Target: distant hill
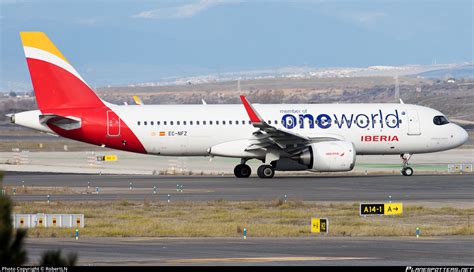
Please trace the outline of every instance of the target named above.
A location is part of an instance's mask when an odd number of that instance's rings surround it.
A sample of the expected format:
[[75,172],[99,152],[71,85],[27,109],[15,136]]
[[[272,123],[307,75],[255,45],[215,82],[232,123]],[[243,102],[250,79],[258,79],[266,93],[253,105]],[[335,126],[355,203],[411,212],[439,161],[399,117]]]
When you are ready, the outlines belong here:
[[448,68],[433,70],[416,74],[416,76],[420,76],[426,78],[442,78],[442,79],[450,77],[457,78],[474,78],[474,64],[468,64],[470,65],[466,65],[450,68]]

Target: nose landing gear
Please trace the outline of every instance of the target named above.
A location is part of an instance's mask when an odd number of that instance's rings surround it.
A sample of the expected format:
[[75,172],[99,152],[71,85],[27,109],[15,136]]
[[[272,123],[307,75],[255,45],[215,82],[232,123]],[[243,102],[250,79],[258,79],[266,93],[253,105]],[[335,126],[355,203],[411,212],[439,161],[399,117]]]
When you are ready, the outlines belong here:
[[412,176],[414,172],[412,168],[408,166],[408,162],[412,155],[407,153],[405,154],[401,154],[400,157],[402,159],[403,163],[403,167],[401,171],[402,175],[407,176]]

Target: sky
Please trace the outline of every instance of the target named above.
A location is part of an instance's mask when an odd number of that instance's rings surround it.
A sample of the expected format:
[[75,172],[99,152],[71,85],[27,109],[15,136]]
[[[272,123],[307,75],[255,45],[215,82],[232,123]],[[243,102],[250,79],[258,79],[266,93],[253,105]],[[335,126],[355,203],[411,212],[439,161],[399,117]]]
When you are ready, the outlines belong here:
[[0,0],[0,90],[12,88],[32,88],[19,36],[20,31],[44,31],[91,86],[122,85],[133,83],[158,81],[167,77],[200,75],[225,72],[285,67],[365,67],[375,65],[396,65],[473,62],[473,0],[435,1],[374,1],[352,1],[348,0],[318,1],[254,1],[220,0],[165,1],[83,0],[79,1],[23,0]]

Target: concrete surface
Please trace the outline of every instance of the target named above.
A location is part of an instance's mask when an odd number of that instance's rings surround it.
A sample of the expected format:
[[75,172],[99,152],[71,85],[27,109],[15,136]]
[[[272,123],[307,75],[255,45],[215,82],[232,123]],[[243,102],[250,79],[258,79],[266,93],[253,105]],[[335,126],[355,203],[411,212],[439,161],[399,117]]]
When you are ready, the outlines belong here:
[[[51,174],[7,172],[4,178],[4,185],[20,188],[23,180],[28,188],[57,187],[68,187],[74,194],[51,194],[51,201],[92,200],[119,200],[124,199],[137,200],[150,199],[156,197],[165,201],[167,194],[171,194],[172,201],[181,200],[205,201],[221,199],[228,200],[275,200],[286,194],[289,199],[298,199],[309,201],[386,201],[390,195],[393,201],[400,201],[462,202],[473,203],[474,195],[474,175],[470,174],[434,175],[416,175],[409,177],[398,175],[322,176],[311,177],[303,176],[278,176],[270,180],[257,178],[239,179],[234,177],[196,176],[154,176],[132,175],[92,175],[70,174]],[[46,195],[24,194],[16,194],[12,199],[22,201],[46,200]],[[176,192],[177,184],[183,185],[183,192]],[[100,187],[100,194],[94,194],[96,185]],[[153,186],[157,187],[158,191],[157,195],[153,195]],[[129,182],[133,182],[133,190],[129,189]],[[89,181],[91,188],[86,190]]]
[[400,265],[404,266],[427,265],[431,266],[440,265],[474,265],[474,236],[458,237],[417,238],[413,237],[397,238],[373,238],[333,237],[316,236],[309,238],[253,238],[249,236],[247,240],[235,238],[134,238],[91,238],[75,240],[64,238],[27,238],[26,246],[32,263],[38,260],[41,253],[46,250],[60,249],[67,253],[72,252],[79,253],[79,265],[313,265]]

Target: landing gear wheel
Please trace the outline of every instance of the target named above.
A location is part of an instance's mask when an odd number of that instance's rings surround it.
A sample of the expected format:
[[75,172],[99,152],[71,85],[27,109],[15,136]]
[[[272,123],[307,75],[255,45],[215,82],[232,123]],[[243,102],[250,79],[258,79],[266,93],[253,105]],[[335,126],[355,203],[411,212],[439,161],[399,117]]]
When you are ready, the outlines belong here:
[[406,154],[401,154],[400,157],[402,159],[403,165],[401,172],[404,176],[412,176],[414,171],[413,170],[411,167],[408,167],[408,162],[410,159],[412,155],[408,153],[404,153]]
[[251,169],[248,165],[244,164],[238,164],[234,169],[234,175],[238,178],[248,178],[251,174]]
[[260,178],[273,178],[275,172],[274,168],[270,165],[262,165],[258,168],[257,173]]
[[411,167],[406,167],[402,169],[401,172],[404,176],[412,176],[414,171],[413,170]]

